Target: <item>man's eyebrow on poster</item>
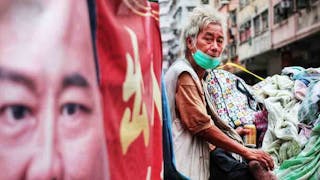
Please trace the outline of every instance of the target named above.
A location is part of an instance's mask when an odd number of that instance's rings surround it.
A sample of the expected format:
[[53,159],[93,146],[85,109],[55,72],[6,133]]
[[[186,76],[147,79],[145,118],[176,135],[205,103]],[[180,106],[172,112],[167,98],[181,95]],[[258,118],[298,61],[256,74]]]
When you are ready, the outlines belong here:
[[[16,84],[22,85],[22,86],[27,88],[33,95],[37,95],[37,90],[36,81],[32,76],[28,76],[28,75],[10,70],[8,70],[2,67],[0,67],[0,83],[4,81],[7,82],[7,81]],[[61,93],[69,88],[79,88],[85,90],[90,90],[91,85],[90,85],[88,81],[85,77],[78,73],[72,73],[72,74],[64,76],[62,81],[61,84]],[[91,108],[86,107],[82,105],[78,105],[78,107],[76,103],[70,102],[67,107],[72,108],[72,109],[79,108],[85,112],[91,112]],[[4,112],[4,108],[2,107],[0,112]],[[21,107],[20,110],[22,110]]]
[[[40,98],[37,94],[37,86],[36,80],[33,79],[32,76],[10,70],[0,67],[0,84],[6,82],[10,86],[2,85],[0,99],[0,117],[2,116],[6,118],[6,120],[20,120],[24,119],[28,117],[28,115],[33,116],[37,109],[36,107],[37,105],[35,97]],[[64,76],[61,82],[61,87],[60,91],[62,92],[59,108],[62,115],[76,115],[76,113],[82,112],[88,114],[92,112],[93,108],[92,102],[90,102],[89,94],[93,92],[90,91],[90,85],[87,79],[83,76],[78,73],[74,73],[69,75]],[[29,91],[26,92],[24,91],[24,87]],[[22,89],[18,88],[21,84]],[[78,92],[78,89],[83,91]],[[75,89],[69,89],[71,88],[77,88]],[[28,96],[31,94],[33,96]],[[67,92],[72,91],[69,93]]]
[[[6,68],[0,67],[0,81],[12,81],[12,82],[20,84],[26,87],[30,90],[35,91],[35,84],[33,78],[28,76],[29,75],[24,75],[24,74],[9,70],[4,69]],[[74,73],[64,77],[62,83],[62,89],[65,89],[71,87],[79,87],[86,88],[90,87],[90,85],[85,77],[78,73]]]
[[87,88],[91,86],[89,84],[85,77],[80,74],[76,73],[69,75],[65,77],[64,76],[63,83],[63,89],[70,87],[78,87]]
[[34,82],[32,78],[27,76],[23,74],[8,70],[2,67],[0,67],[0,82],[3,81],[9,81],[20,84],[26,87],[30,90],[34,92],[35,92],[35,86]]

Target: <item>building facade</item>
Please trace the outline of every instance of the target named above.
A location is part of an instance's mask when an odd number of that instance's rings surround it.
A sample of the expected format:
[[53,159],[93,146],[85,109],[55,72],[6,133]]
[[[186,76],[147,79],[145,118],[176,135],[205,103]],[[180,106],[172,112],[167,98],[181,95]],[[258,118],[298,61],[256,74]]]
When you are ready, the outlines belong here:
[[[197,1],[179,0],[161,0],[160,3],[160,25],[162,34],[164,59],[168,66],[179,56],[180,49],[179,45],[181,30],[189,12],[196,6],[202,4],[210,4],[228,16],[228,34],[226,39],[227,43],[225,50],[222,56],[223,61],[236,63],[244,66],[251,71],[263,77],[279,74],[283,68],[287,66],[320,67],[320,46],[318,42],[320,41],[320,0],[201,0]],[[226,69],[241,76],[252,84],[256,83],[258,80],[232,67],[226,66]]]
[[[233,34],[232,27],[229,23],[229,34],[237,36],[234,41],[230,41],[230,35],[227,50],[235,46],[236,57],[238,57],[238,62],[257,74],[264,77],[281,73],[282,68],[288,66],[301,66],[307,68],[320,66],[320,47],[319,43],[320,33],[320,4],[319,0],[239,0],[235,12],[234,12],[232,0],[228,3],[224,0],[213,4],[222,12],[228,12],[229,20],[236,19],[235,23],[237,28]],[[253,78],[249,78],[251,84],[258,82]],[[229,61],[233,59],[229,54]],[[237,13],[235,18],[234,13]]]
[[184,24],[184,23],[188,17],[190,12],[197,6],[204,4],[209,4],[209,0],[191,0],[193,1],[185,0],[159,0],[160,10],[160,25],[162,41],[163,51],[163,61],[164,59],[163,67],[165,71],[181,54],[180,49],[180,38]]

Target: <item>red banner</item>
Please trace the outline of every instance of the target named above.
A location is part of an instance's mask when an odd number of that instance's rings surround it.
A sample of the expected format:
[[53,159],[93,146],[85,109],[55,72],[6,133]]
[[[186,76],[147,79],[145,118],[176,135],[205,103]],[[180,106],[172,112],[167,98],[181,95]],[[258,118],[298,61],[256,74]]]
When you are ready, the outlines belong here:
[[142,0],[97,0],[97,44],[102,93],[103,97],[105,122],[105,129],[109,159],[110,179],[161,179],[163,166],[162,161],[162,122],[160,81],[162,60],[161,43],[159,25],[159,17],[158,4]]

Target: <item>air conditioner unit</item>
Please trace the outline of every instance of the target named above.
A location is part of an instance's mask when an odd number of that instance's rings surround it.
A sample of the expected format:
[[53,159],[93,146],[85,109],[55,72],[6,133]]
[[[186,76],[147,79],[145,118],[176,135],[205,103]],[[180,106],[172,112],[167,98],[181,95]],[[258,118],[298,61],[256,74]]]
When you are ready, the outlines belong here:
[[284,9],[289,9],[291,5],[291,2],[288,0],[282,0],[280,3],[280,7]]
[[282,0],[279,5],[279,6],[276,11],[277,11],[277,13],[285,19],[289,18],[288,17],[288,14],[291,6],[291,2],[288,0]]
[[233,35],[235,36],[237,33],[237,29],[236,28],[232,28],[231,30]]
[[230,3],[230,1],[228,0],[221,0],[220,3],[221,5],[225,5]]

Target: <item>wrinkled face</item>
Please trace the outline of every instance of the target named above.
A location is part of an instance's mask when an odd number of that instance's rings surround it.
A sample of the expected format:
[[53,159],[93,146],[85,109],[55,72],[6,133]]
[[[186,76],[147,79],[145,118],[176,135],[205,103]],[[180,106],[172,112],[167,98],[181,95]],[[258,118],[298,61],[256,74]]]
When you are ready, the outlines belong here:
[[100,96],[96,78],[89,28],[89,20],[87,12],[86,1],[56,1],[48,3],[48,1],[15,1],[7,3],[9,8],[0,14],[0,145],[0,179],[103,179],[105,154]]
[[223,49],[223,43],[224,39],[223,34],[223,30],[220,24],[212,23],[210,23],[210,24],[202,29],[199,33],[196,39],[196,43],[194,48],[194,44],[188,44],[188,46],[191,51],[191,52],[195,52],[196,48],[209,55],[213,57],[218,57],[220,56]]

